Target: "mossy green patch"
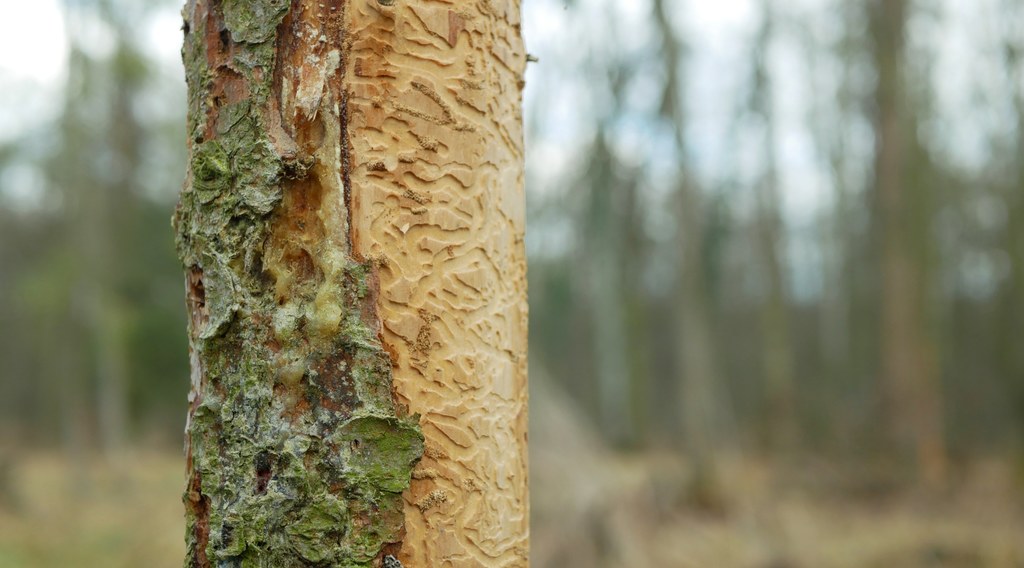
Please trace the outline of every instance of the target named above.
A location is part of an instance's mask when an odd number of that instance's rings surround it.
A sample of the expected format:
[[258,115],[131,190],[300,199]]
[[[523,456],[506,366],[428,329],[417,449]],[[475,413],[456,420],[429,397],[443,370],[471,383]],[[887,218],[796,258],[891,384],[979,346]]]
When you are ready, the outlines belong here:
[[231,34],[232,40],[236,42],[255,43],[265,42],[274,36],[276,29],[287,13],[290,4],[289,0],[223,0],[224,22]]
[[348,514],[345,502],[328,493],[324,493],[310,506],[305,508],[295,522],[286,528],[289,543],[298,556],[311,562],[318,563],[338,557],[345,530],[348,524]]
[[423,453],[423,436],[413,421],[402,421],[396,417],[368,415],[354,418],[343,424],[337,435],[342,447],[347,449],[343,453],[344,458],[343,476],[350,485],[372,491],[400,493],[408,487],[412,469]]
[[191,165],[194,177],[193,188],[200,203],[207,204],[231,187],[232,174],[227,153],[218,141],[208,141],[197,146],[193,151],[192,161]]

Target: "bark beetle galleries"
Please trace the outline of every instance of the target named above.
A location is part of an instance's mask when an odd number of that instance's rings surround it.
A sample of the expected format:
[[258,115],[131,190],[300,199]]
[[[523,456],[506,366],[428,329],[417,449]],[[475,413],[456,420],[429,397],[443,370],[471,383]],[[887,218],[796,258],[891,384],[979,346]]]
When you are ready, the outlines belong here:
[[345,62],[351,167],[353,247],[360,258],[375,259],[380,265],[378,306],[383,326],[383,343],[393,356],[395,390],[400,401],[420,415],[426,453],[417,466],[405,500],[406,536],[396,557],[407,567],[449,566],[519,567],[528,565],[526,266],[523,245],[525,213],[520,89],[527,59],[520,35],[519,2],[511,0],[453,2],[438,0],[397,1],[386,9],[368,0],[348,3],[346,24],[352,41]]

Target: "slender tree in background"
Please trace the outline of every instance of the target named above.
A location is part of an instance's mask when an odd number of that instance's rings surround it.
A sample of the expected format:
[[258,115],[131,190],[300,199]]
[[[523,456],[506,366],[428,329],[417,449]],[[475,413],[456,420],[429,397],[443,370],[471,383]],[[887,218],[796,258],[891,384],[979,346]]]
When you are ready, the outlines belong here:
[[1024,332],[1024,86],[1024,41],[1020,38],[1019,27],[1024,21],[1024,11],[1018,2],[1003,2],[1004,25],[1003,42],[1004,63],[1010,86],[1010,93],[1016,126],[1010,152],[1012,167],[1003,188],[1003,202],[1007,213],[1004,240],[1010,266],[1009,274],[1001,291],[1001,302],[1005,309],[1001,309],[999,340],[1000,359],[1008,379],[1009,390],[1017,416],[1018,444],[1024,444],[1024,349],[1020,348],[1019,339]]
[[[845,2],[840,9],[841,33],[828,44],[820,46],[811,29],[805,28],[801,37],[814,92],[835,94],[817,98],[808,110],[806,120],[814,137],[818,161],[831,182],[834,205],[820,217],[818,233],[824,248],[822,275],[823,283],[818,315],[821,343],[821,375],[827,379],[820,382],[819,402],[814,405],[818,421],[826,426],[817,433],[834,439],[850,431],[852,418],[860,412],[848,410],[859,406],[849,402],[855,399],[852,387],[862,382],[850,378],[863,376],[867,361],[854,355],[854,340],[865,327],[863,310],[852,309],[860,271],[854,266],[861,237],[854,229],[858,202],[854,197],[855,186],[850,180],[851,165],[856,163],[851,142],[851,122],[859,118],[857,94],[852,76],[855,57],[861,53],[859,36],[855,23],[864,8],[861,4]],[[840,406],[845,412],[829,411],[839,400],[846,401]]]
[[718,365],[715,355],[705,268],[704,223],[702,196],[686,159],[685,120],[682,71],[683,47],[673,29],[670,9],[664,0],[657,0],[655,8],[657,28],[663,37],[665,57],[665,89],[663,93],[661,111],[665,120],[671,125],[682,170],[676,185],[674,198],[678,247],[677,280],[674,291],[674,313],[677,330],[676,364],[679,375],[678,391],[680,399],[679,409],[682,415],[682,442],[692,463],[693,476],[691,490],[696,499],[710,505],[717,500],[716,435],[716,415],[723,411],[715,394],[718,384]]
[[128,428],[129,380],[128,330],[130,316],[121,295],[126,271],[117,267],[118,256],[117,235],[127,233],[123,226],[137,217],[136,199],[139,170],[142,166],[141,127],[134,115],[132,106],[144,79],[146,63],[129,42],[122,40],[116,45],[110,72],[114,90],[107,116],[118,117],[110,129],[110,146],[114,162],[104,178],[106,187],[95,193],[93,198],[83,200],[83,206],[89,211],[82,241],[89,244],[88,268],[89,282],[96,287],[88,307],[96,342],[98,390],[97,412],[101,447],[108,453],[116,452],[125,446]]
[[905,63],[905,40],[908,5],[907,0],[872,0],[870,24],[878,78],[875,93],[875,196],[879,225],[881,280],[881,338],[882,392],[890,433],[889,449],[902,454],[910,449],[916,452],[918,471],[928,482],[941,482],[946,467],[941,387],[939,383],[936,348],[928,326],[927,304],[931,287],[926,272],[930,217],[925,198],[927,189],[909,177],[917,142],[914,114],[908,103]]
[[191,0],[184,9],[185,61],[189,90],[190,171],[175,218],[179,252],[186,269],[192,373],[188,428],[187,565],[439,566],[444,564],[521,567],[527,565],[526,402],[526,314],[520,92],[526,57],[519,36],[519,5],[513,0],[458,7],[453,5],[327,0]]
[[754,249],[758,252],[766,289],[765,298],[761,304],[761,351],[766,411],[765,430],[770,447],[777,450],[794,450],[799,437],[793,357],[788,310],[787,271],[784,260],[785,241],[780,206],[776,117],[770,60],[776,24],[776,9],[773,0],[762,0],[761,23],[754,46],[754,60],[750,106],[751,114],[758,119],[763,133],[762,145],[761,172],[755,183],[757,214]]
[[588,182],[587,209],[583,222],[589,254],[585,255],[586,267],[592,274],[589,280],[590,289],[591,312],[596,315],[593,324],[594,345],[592,350],[597,381],[600,415],[599,423],[609,441],[621,445],[635,440],[635,420],[632,414],[631,400],[630,361],[631,347],[626,318],[627,297],[626,274],[622,268],[627,258],[625,234],[629,227],[623,204],[633,190],[628,181],[618,178],[615,159],[604,138],[609,135],[603,126],[598,132],[591,154],[586,176]]

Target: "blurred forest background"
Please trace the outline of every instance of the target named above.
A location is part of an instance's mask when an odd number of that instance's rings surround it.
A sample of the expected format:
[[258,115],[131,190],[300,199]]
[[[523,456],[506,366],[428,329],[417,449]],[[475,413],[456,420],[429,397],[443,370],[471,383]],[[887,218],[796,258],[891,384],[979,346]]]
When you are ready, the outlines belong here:
[[[636,0],[524,0],[524,31],[531,54],[526,99],[531,331],[531,448],[534,566],[1024,566],[1024,0]],[[0,33],[0,566],[178,566],[183,549],[181,443],[188,381],[184,288],[168,222],[185,172],[184,92],[177,0],[45,0],[7,5]]]

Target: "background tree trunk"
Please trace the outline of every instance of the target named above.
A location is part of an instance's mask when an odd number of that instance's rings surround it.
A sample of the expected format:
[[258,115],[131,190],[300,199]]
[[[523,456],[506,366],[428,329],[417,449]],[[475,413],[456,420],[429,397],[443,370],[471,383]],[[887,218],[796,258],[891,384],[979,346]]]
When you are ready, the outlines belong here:
[[526,566],[528,528],[526,462],[526,314],[520,94],[525,58],[519,37],[518,2],[493,2],[464,10],[378,1],[192,0],[185,8],[185,61],[189,86],[190,174],[175,217],[179,252],[187,271],[192,371],[188,433],[188,563],[193,566],[231,565],[438,566],[444,563]]
[[675,188],[674,202],[678,244],[677,275],[672,297],[677,333],[674,340],[678,342],[674,352],[676,368],[679,375],[678,393],[679,399],[678,410],[682,414],[680,439],[691,462],[692,473],[689,491],[693,499],[701,506],[718,507],[721,499],[717,468],[716,443],[720,439],[722,404],[717,395],[719,377],[709,305],[711,301],[706,280],[705,219],[703,203],[687,158],[685,133],[686,115],[681,94],[683,47],[673,30],[670,10],[663,0],[657,0],[655,4],[656,21],[665,45],[666,86],[663,95],[661,113],[674,128],[678,155],[683,168]]
[[924,210],[923,187],[909,182],[908,165],[915,144],[913,112],[909,109],[905,83],[905,36],[908,8],[906,0],[874,0],[871,22],[878,79],[875,93],[876,115],[875,197],[879,215],[881,248],[881,317],[883,396],[890,428],[890,449],[900,454],[909,451],[916,452],[918,471],[927,481],[938,482],[944,477],[945,453],[941,394],[934,341],[929,333],[926,307],[930,288],[925,270],[929,215]]
[[765,430],[769,448],[776,451],[791,452],[797,447],[800,436],[796,399],[795,370],[790,336],[789,305],[784,230],[779,189],[778,152],[776,141],[776,121],[775,100],[770,68],[772,47],[776,24],[776,9],[772,0],[762,0],[762,19],[754,46],[750,113],[759,120],[763,129],[762,171],[755,185],[757,212],[754,249],[758,252],[767,295],[761,303],[761,364],[763,369],[766,410]]
[[[589,281],[591,309],[594,314],[600,314],[592,322],[594,365],[600,419],[598,423],[606,438],[621,447],[635,441],[634,418],[631,412],[630,371],[630,341],[626,318],[625,261],[625,233],[629,225],[622,207],[632,188],[624,184],[612,190],[594,184],[587,197],[585,221],[586,241],[590,246],[584,262],[590,275]],[[612,176],[614,158],[602,138],[607,135],[603,128],[597,134],[597,140],[591,152],[591,163],[587,173],[594,178]]]
[[1021,85],[1024,78],[1024,42],[1019,38],[1018,27],[1024,20],[1024,9],[1016,2],[1004,2],[1005,15],[1003,48],[1004,64],[1009,81],[1016,126],[1012,147],[1013,155],[1011,173],[1002,194],[1007,216],[1004,240],[1010,266],[1008,277],[1001,292],[1001,314],[999,324],[999,355],[1007,377],[1008,395],[1018,412],[1016,442],[1018,446],[1024,448],[1024,411],[1024,375],[1024,352],[1019,345],[1019,339],[1024,331],[1024,89]]

